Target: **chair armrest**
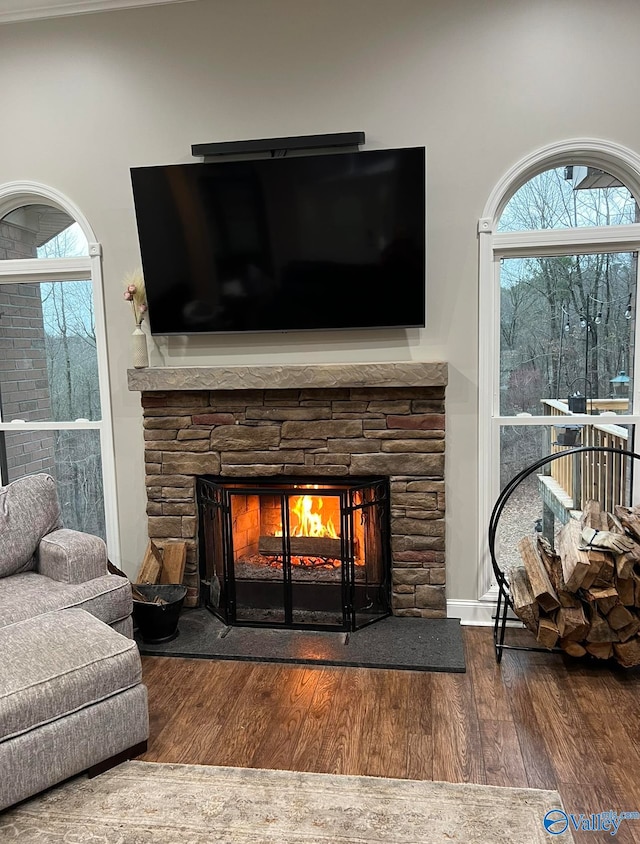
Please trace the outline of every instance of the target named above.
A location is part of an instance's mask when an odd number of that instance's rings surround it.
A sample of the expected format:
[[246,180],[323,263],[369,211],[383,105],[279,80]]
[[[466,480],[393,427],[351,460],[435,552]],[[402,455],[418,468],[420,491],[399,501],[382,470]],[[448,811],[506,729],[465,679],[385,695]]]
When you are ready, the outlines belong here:
[[37,553],[37,571],[41,574],[57,581],[71,583],[82,583],[107,574],[107,550],[104,541],[97,536],[69,529],[60,529],[47,534],[40,542]]

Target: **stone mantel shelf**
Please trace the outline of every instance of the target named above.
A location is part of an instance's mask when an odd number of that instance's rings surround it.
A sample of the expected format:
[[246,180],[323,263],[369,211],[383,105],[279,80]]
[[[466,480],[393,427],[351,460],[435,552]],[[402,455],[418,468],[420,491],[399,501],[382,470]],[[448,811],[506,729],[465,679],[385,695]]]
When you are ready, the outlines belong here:
[[256,366],[206,366],[156,367],[128,370],[128,390],[141,392],[158,391],[277,389],[302,389],[404,387],[442,387],[447,385],[448,368],[446,362],[426,362],[410,361],[337,364],[270,365]]

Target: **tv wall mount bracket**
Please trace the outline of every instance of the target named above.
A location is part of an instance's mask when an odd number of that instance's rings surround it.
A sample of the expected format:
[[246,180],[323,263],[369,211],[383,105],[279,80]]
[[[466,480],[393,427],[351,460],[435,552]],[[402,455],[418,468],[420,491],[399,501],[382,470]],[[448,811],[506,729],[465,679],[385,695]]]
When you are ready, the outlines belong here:
[[270,152],[272,157],[280,157],[292,150],[305,150],[344,147],[357,147],[365,143],[365,135],[363,131],[287,137],[244,140],[191,145],[192,156],[207,157],[227,155],[252,154]]

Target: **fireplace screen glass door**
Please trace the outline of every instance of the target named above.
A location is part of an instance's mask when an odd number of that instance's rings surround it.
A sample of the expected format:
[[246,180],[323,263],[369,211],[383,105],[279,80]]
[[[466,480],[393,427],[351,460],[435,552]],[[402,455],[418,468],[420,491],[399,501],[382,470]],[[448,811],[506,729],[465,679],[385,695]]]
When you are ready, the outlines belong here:
[[226,480],[199,478],[198,485],[201,571],[207,607],[228,624],[260,625],[352,630],[390,614],[389,492],[387,479],[370,479],[356,483],[300,480]]

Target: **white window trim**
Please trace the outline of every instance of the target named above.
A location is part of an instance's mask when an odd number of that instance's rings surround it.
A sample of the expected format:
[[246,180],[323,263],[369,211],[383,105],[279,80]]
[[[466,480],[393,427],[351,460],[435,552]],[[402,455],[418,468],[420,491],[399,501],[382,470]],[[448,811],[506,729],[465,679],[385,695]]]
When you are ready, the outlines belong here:
[[45,430],[98,430],[100,436],[104,497],[106,535],[109,559],[119,567],[121,557],[118,519],[114,445],[102,269],[102,249],[89,222],[77,206],[63,194],[49,187],[35,182],[21,181],[0,184],[0,220],[12,211],[25,205],[42,203],[53,206],[65,212],[78,223],[88,243],[88,257],[53,259],[32,259],[0,261],[0,283],[25,283],[41,281],[91,280],[92,284],[101,410],[101,420],[93,422],[53,422],[13,423],[0,421],[0,430],[8,431]]
[[[507,203],[519,188],[541,172],[564,165],[581,164],[603,169],[623,182],[640,203],[640,156],[630,149],[609,141],[579,138],[552,144],[531,153],[512,166],[494,188],[478,223],[479,253],[478,444],[478,539],[479,555],[477,594],[480,602],[494,602],[497,596],[489,552],[487,532],[490,515],[499,492],[499,433],[501,424],[549,425],[548,417],[501,417],[499,409],[499,344],[500,314],[499,279],[501,258],[593,252],[640,251],[640,225],[584,228],[518,232],[496,232],[497,225]],[[634,380],[632,410],[637,414],[640,407],[640,315],[636,320],[636,334],[634,371],[639,375]],[[616,417],[616,424],[640,424],[640,415],[629,414]]]

